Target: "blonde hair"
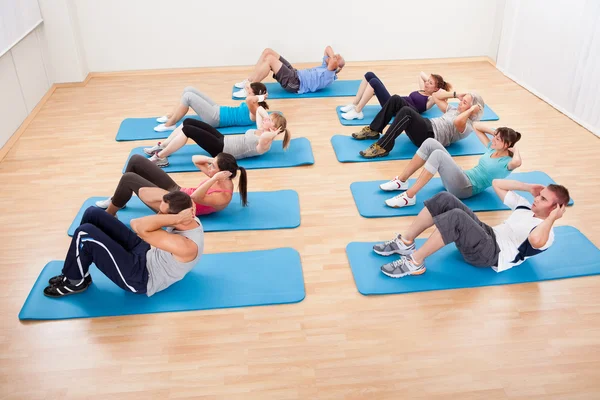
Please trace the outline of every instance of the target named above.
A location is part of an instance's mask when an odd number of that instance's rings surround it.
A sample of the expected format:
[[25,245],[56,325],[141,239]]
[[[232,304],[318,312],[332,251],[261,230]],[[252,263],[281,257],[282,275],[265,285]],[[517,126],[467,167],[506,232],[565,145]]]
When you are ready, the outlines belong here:
[[275,112],[271,114],[271,120],[273,121],[275,129],[281,129],[281,131],[284,135],[283,142],[283,149],[287,149],[291,140],[291,134],[287,127],[287,121],[285,117],[279,113]]

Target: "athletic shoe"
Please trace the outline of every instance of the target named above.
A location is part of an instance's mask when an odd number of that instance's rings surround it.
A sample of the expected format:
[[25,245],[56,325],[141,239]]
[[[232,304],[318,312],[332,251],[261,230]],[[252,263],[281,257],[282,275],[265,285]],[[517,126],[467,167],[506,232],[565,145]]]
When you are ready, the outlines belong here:
[[416,204],[416,194],[414,197],[410,198],[407,194],[406,192],[389,199],[385,200],[385,202],[387,206],[395,208],[399,208],[408,206],[412,206]]
[[[50,286],[55,286],[61,283],[66,279],[68,279],[62,274],[50,278],[48,282]],[[86,281],[87,279],[91,285],[92,278],[88,271],[88,273],[85,279]]]
[[110,206],[112,197],[110,197],[104,200],[100,200],[95,203],[96,206],[103,209],[107,209]]
[[57,283],[48,286],[43,290],[44,295],[48,297],[52,297],[56,298],[74,294],[80,293],[86,290],[92,284],[92,280],[90,275],[86,276],[82,282],[77,285],[72,284],[66,277],[60,275],[49,279]]
[[340,107],[340,111],[344,113],[346,113],[354,109],[355,107],[356,106],[352,103],[345,106]]
[[164,124],[156,125],[158,126],[154,127],[154,131],[158,132],[162,132],[171,131],[175,130],[176,126],[176,125],[167,126],[163,123]]
[[361,112],[357,112],[353,107],[353,109],[341,115],[343,119],[347,120],[351,120],[355,119],[362,120],[364,117],[364,115],[362,111]]
[[400,181],[397,175],[396,177],[389,181],[380,185],[380,189],[386,191],[403,191],[408,189],[409,188],[408,181]]
[[409,275],[420,275],[426,272],[425,263],[423,263],[420,265],[416,265],[410,256],[402,256],[401,258],[390,263],[386,264],[381,267],[381,271],[386,275],[393,278],[400,278]]
[[355,139],[359,140],[372,139],[378,139],[380,134],[379,132],[372,131],[369,126],[364,126],[361,131],[357,133],[352,133],[352,137]]
[[388,241],[381,244],[377,244],[373,246],[373,251],[378,254],[384,256],[389,256],[393,254],[398,254],[402,255],[407,256],[411,254],[415,251],[415,246],[414,242],[408,245],[404,243],[401,239],[401,235],[397,234],[393,239]]
[[241,89],[241,90],[234,92],[233,95],[234,98],[245,98],[247,97],[247,93],[245,89]]
[[157,117],[156,122],[163,124],[161,123],[163,123],[167,122],[169,118],[168,116],[162,116],[158,118]]
[[363,157],[368,159],[387,156],[390,153],[382,147],[376,143],[374,143],[367,149],[363,151],[360,151],[359,154]]
[[167,157],[162,158],[158,157],[158,153],[156,153],[151,157],[150,156],[149,161],[153,162],[156,166],[163,168],[164,168],[169,166],[169,162]]
[[240,89],[244,89],[247,83],[249,83],[249,81],[250,80],[246,79],[242,81],[234,84],[235,87]]
[[150,156],[154,155],[155,153],[159,152],[164,149],[164,147],[161,142],[158,142],[155,146],[143,149],[144,153]]

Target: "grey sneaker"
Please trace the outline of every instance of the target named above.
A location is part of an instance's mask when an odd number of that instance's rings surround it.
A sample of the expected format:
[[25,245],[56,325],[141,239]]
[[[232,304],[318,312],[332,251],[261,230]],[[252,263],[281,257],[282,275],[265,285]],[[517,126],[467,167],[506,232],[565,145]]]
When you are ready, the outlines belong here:
[[167,157],[162,158],[158,157],[158,153],[156,153],[151,157],[150,156],[149,161],[153,162],[156,166],[163,168],[164,168],[169,166],[169,162]]
[[390,263],[386,264],[381,267],[381,271],[386,275],[393,278],[400,278],[409,275],[419,275],[424,274],[426,270],[424,261],[421,265],[416,265],[413,261],[411,257],[402,256],[401,258]]
[[393,254],[398,254],[402,255],[407,256],[411,254],[415,251],[415,246],[414,241],[411,245],[407,245],[400,239],[402,235],[398,234],[395,238],[386,242],[379,244],[373,246],[373,251],[378,254],[384,256],[389,256]]
[[361,131],[357,133],[352,133],[352,137],[357,140],[374,139],[378,139],[381,133],[371,130],[369,126],[364,126]]
[[143,149],[144,153],[150,156],[154,155],[157,152],[159,152],[164,149],[164,148],[161,143],[162,142],[158,142],[155,146]]

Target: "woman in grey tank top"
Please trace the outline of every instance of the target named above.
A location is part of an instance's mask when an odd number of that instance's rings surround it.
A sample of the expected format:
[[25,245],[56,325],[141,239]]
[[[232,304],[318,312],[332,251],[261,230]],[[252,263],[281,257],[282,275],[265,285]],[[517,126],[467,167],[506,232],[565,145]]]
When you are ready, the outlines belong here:
[[287,121],[281,113],[273,113],[263,118],[262,113],[257,113],[257,129],[248,130],[244,135],[224,135],[208,124],[194,119],[186,119],[183,123],[183,132],[186,140],[178,142],[173,141],[165,148],[156,150],[149,160],[164,168],[169,165],[167,157],[182,147],[189,138],[195,141],[198,145],[215,158],[219,153],[224,152],[231,154],[237,159],[259,156],[270,150],[273,141],[278,135],[283,134],[283,148],[287,149],[292,136],[287,128]]

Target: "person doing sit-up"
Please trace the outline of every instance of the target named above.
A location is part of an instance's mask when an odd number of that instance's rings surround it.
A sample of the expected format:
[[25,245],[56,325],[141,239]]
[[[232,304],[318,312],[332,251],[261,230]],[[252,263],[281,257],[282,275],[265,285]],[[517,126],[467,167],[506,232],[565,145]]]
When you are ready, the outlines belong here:
[[[428,119],[421,116],[416,110],[409,106],[405,106],[405,101],[398,95],[392,96],[376,116],[370,126],[366,126],[359,132],[351,134],[353,138],[359,140],[379,138],[377,142],[372,144],[368,149],[358,152],[362,157],[367,158],[383,157],[388,155],[394,147],[395,142],[399,135],[405,132],[412,143],[419,147],[429,138],[433,138],[445,147],[453,143],[466,138],[473,132],[472,122],[479,120],[482,114],[485,105],[483,99],[476,93],[457,94],[440,89],[431,96],[444,115],[440,117]],[[448,104],[446,100],[453,97],[459,98],[460,102],[457,106]],[[393,117],[394,119],[384,135],[380,138],[380,134]]]
[[[380,267],[385,275],[396,278],[412,275],[419,275],[425,272],[425,259],[446,245],[454,243],[466,262],[476,267],[491,267],[497,272],[505,271],[522,263],[528,258],[541,253],[552,245],[554,239],[553,224],[563,216],[570,198],[568,190],[561,185],[551,184],[546,187],[538,184],[529,184],[511,180],[494,180],[492,185],[497,195],[513,212],[502,224],[492,227],[480,221],[468,207],[453,195],[447,192],[440,193],[425,202],[425,206],[407,231],[387,242],[375,245],[373,249],[375,253],[385,256],[400,254],[401,258]],[[414,241],[420,234],[431,226],[436,226],[434,232],[420,248],[416,250]],[[528,191],[534,196],[534,201],[531,205],[526,199],[518,195],[514,191]]]
[[49,297],[60,297],[84,292],[93,282],[88,269],[92,263],[111,280],[122,289],[133,293],[151,296],[180,280],[195,266],[202,256],[204,244],[204,234],[202,225],[194,216],[194,205],[189,195],[183,192],[177,191],[164,194],[159,208],[160,214],[134,219],[130,222],[131,230],[116,218],[99,208],[91,207],[85,211],[80,225],[75,231],[64,264],[61,274],[50,279],[49,284],[42,293]]
[[322,65],[314,68],[298,70],[291,65],[288,61],[273,50],[269,48],[265,49],[261,55],[257,63],[253,72],[244,80],[234,85],[241,90],[233,93],[233,97],[240,98],[245,98],[248,94],[246,87],[248,83],[259,82],[263,81],[272,71],[274,79],[281,85],[281,87],[288,92],[301,94],[315,92],[326,87],[332,83],[337,79],[337,74],[341,71],[345,64],[344,58],[340,55],[335,53],[331,47],[327,46],[324,52]]

